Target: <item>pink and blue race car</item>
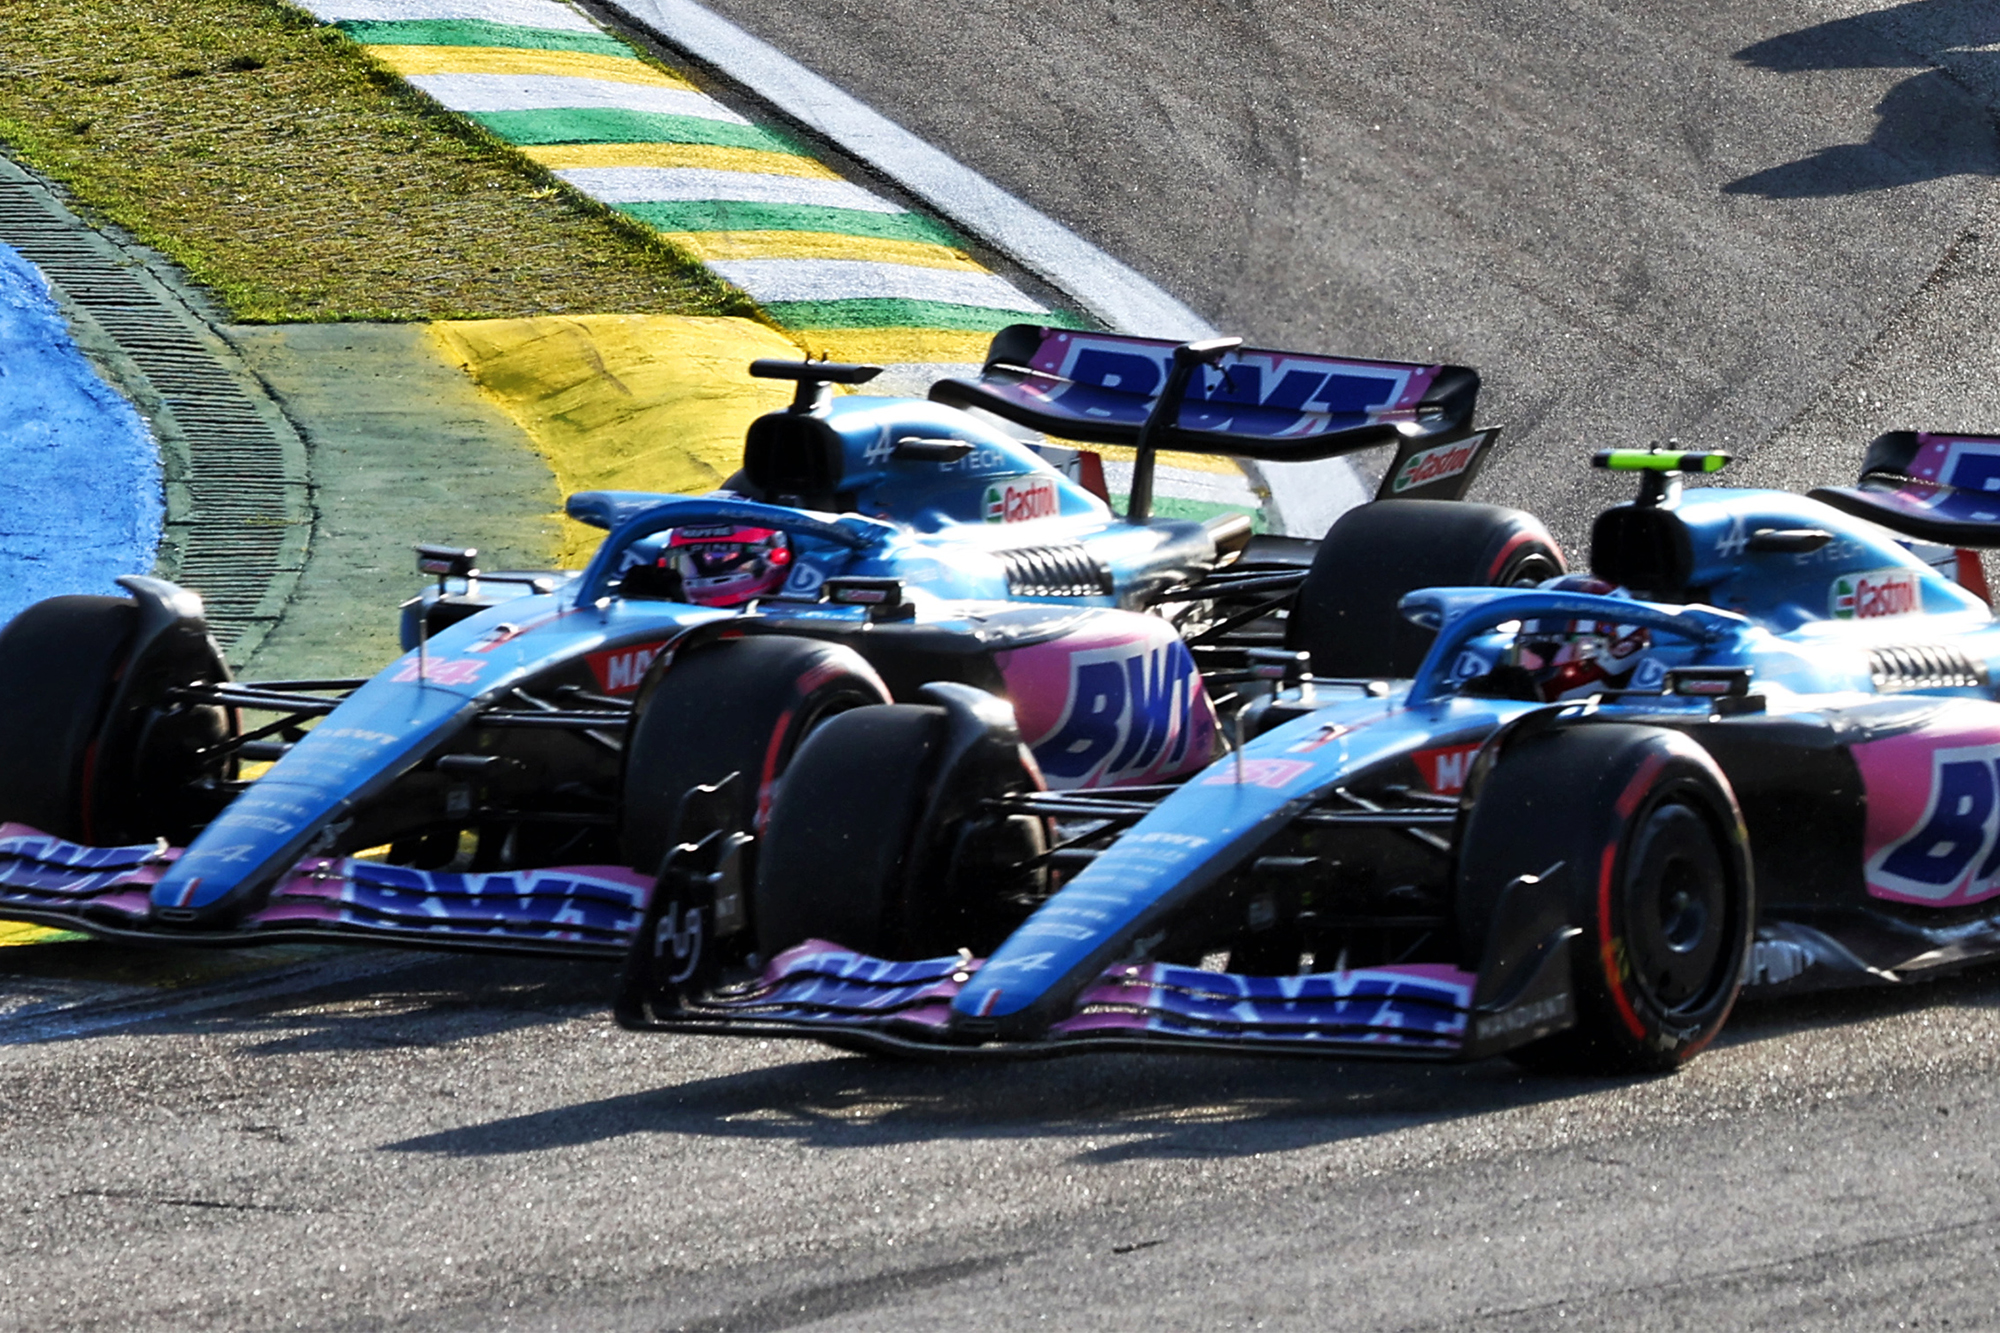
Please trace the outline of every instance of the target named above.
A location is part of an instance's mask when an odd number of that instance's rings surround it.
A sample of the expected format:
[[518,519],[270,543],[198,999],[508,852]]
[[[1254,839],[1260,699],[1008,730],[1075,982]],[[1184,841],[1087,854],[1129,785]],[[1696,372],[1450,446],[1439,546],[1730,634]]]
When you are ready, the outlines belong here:
[[[1478,379],[1471,370],[1148,340],[1024,326],[1002,331],[978,379],[938,384],[928,400],[833,394],[873,376],[872,367],[766,361],[751,372],[797,382],[795,401],[749,425],[742,472],[717,496],[580,493],[568,512],[608,533],[583,571],[478,573],[475,551],[419,548],[438,585],[405,607],[406,654],[369,680],[234,681],[190,592],[151,578],[121,579],[129,597],[62,597],[31,607],[0,630],[0,916],[71,926],[118,939],[234,944],[309,938],[622,957],[634,939],[692,791],[698,808],[730,827],[729,875],[759,883],[762,838],[802,744],[841,717],[912,706],[938,688],[1006,714],[1028,747],[1039,790],[1148,792],[1206,770],[1254,696],[1261,652],[1347,653],[1367,673],[1407,672],[1418,650],[1394,620],[1394,601],[1419,583],[1533,583],[1562,571],[1554,543],[1526,514],[1458,501],[1494,438],[1472,427]],[[1387,572],[1366,518],[1320,543],[1257,534],[1245,513],[1162,513],[1151,484],[1161,450],[1304,462],[1379,446],[1391,452],[1376,510],[1401,510],[1426,529],[1422,560]],[[745,895],[719,888],[676,919],[705,933],[704,958],[738,969],[761,965],[757,909]],[[1048,446],[1035,433],[1131,449],[1127,512],[1113,512],[1079,448]],[[962,830],[1000,861],[1034,846],[1035,821],[977,809]]]
[[[2000,956],[2000,638],[1971,549],[2000,547],[2000,437],[1899,432],[1870,447],[1859,485],[1801,495],[1682,485],[1683,475],[1717,471],[1725,455],[1613,450],[1596,461],[1641,478],[1641,494],[1595,521],[1588,573],[1549,578],[1536,587],[1429,587],[1400,598],[1402,616],[1429,642],[1398,680],[1355,668],[1348,640],[1320,640],[1312,585],[1298,592],[1283,650],[1249,654],[1246,674],[1277,674],[1279,686],[1235,713],[1228,750],[1192,774],[1162,771],[1133,787],[1067,789],[1053,777],[1030,713],[954,683],[931,685],[913,701],[850,710],[808,737],[757,828],[734,819],[726,785],[687,800],[630,966],[618,1013],[633,1028],[822,1038],[849,1047],[957,1057],[1037,1057],[1099,1049],[1179,1049],[1458,1060],[1505,1052],[1531,1065],[1608,1070],[1671,1070],[1716,1038],[1740,992],[1915,981]],[[1377,504],[1350,515],[1323,546],[1353,572],[1360,550],[1415,563],[1441,515]],[[755,938],[755,950],[731,949],[721,923]]]

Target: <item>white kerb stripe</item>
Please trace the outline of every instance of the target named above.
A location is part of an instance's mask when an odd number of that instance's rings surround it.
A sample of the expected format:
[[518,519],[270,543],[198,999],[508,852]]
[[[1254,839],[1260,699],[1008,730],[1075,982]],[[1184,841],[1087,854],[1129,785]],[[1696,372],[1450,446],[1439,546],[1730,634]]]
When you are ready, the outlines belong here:
[[748,120],[701,93],[642,84],[628,84],[598,79],[556,75],[439,74],[413,76],[407,80],[452,110],[471,113],[561,109],[616,109],[682,116],[735,124],[750,124]]
[[703,201],[710,200],[834,207],[881,213],[899,213],[905,210],[846,181],[688,168],[607,167],[566,169],[555,174],[601,202],[613,203]]
[[1046,313],[1046,309],[994,275],[864,261],[830,260],[759,259],[713,262],[708,267],[761,302],[819,301],[851,299],[893,299],[934,301],[1034,313]]
[[599,32],[597,26],[582,15],[555,0],[302,0],[302,6],[327,23],[345,20],[364,21],[406,21],[471,20],[534,28],[591,33]]

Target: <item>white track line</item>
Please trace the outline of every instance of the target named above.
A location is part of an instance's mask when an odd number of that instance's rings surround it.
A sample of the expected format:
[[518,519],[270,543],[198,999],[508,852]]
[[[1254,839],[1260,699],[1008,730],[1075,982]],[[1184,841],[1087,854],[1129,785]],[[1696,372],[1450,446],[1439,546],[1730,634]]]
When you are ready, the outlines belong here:
[[[955,223],[1054,285],[1113,330],[1150,336],[1195,339],[1214,337],[1217,331],[1186,305],[1058,223],[900,127],[766,43],[691,0],[602,0],[605,6],[662,41],[707,64],[862,161]],[[1265,509],[1272,531],[1319,537],[1337,514],[1368,496],[1351,464],[1337,459],[1267,472],[1253,461],[1240,463],[1254,488],[1271,493]]]
[[704,94],[645,83],[631,83],[566,75],[438,74],[407,76],[407,81],[452,110],[469,113],[570,109],[613,109],[688,117],[745,126],[751,122]]
[[567,8],[544,0],[308,0],[304,6],[324,21],[480,21],[550,30],[568,31],[596,35],[600,29],[590,19]]
[[1028,297],[997,275],[868,261],[772,258],[709,262],[708,267],[761,302],[822,301],[871,298],[925,300],[1014,311],[1030,316],[1047,313],[1046,307]]
[[1055,285],[1113,328],[1155,336],[1197,338],[1212,336],[1215,331],[1193,311],[1127,267],[771,47],[691,0],[605,0],[607,6],[662,40],[696,57],[868,164],[969,231]]
[[645,202],[722,201],[833,207],[884,214],[901,214],[906,210],[848,182],[823,178],[694,168],[598,167],[557,170],[558,177],[606,204]]

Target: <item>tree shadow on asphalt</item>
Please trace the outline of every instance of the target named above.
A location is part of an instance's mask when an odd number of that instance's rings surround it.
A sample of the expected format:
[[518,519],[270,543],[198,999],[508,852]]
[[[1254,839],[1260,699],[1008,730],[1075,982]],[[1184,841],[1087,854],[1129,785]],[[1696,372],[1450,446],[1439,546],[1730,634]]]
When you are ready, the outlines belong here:
[[1790,32],[1744,48],[1734,58],[1756,68],[1782,74],[1877,68],[1909,68],[1923,71],[1894,86],[1875,108],[1880,121],[1866,143],[1829,145],[1807,158],[1751,174],[1723,186],[1725,193],[1780,198],[1806,198],[1865,193],[1956,175],[2000,176],[2000,147],[1992,115],[1967,114],[1972,107],[2000,108],[2000,53],[1976,49],[2000,44],[2000,5],[1991,0],[1913,0],[1907,3]]

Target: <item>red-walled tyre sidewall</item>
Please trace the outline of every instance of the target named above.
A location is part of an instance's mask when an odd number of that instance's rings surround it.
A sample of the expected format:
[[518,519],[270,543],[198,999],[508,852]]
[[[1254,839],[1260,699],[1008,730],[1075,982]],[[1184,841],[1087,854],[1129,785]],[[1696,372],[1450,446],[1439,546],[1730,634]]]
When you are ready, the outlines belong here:
[[638,695],[622,773],[621,834],[625,862],[643,872],[656,871],[668,846],[674,817],[685,791],[737,774],[738,818],[744,831],[756,832],[765,820],[775,785],[806,736],[817,726],[849,709],[886,703],[890,697],[878,674],[857,653],[840,644],[782,635],[760,635],[709,642],[677,655],[654,669]]
[[1755,892],[1744,822],[1726,777],[1703,748],[1682,733],[1644,726],[1601,724],[1565,727],[1525,737],[1503,750],[1475,793],[1459,847],[1458,918],[1474,931],[1487,919],[1502,887],[1518,874],[1542,875],[1558,864],[1570,922],[1583,931],[1571,946],[1577,1025],[1512,1053],[1529,1067],[1609,1073],[1660,1072],[1676,1069],[1704,1049],[1723,1027],[1739,991],[1755,930]]

